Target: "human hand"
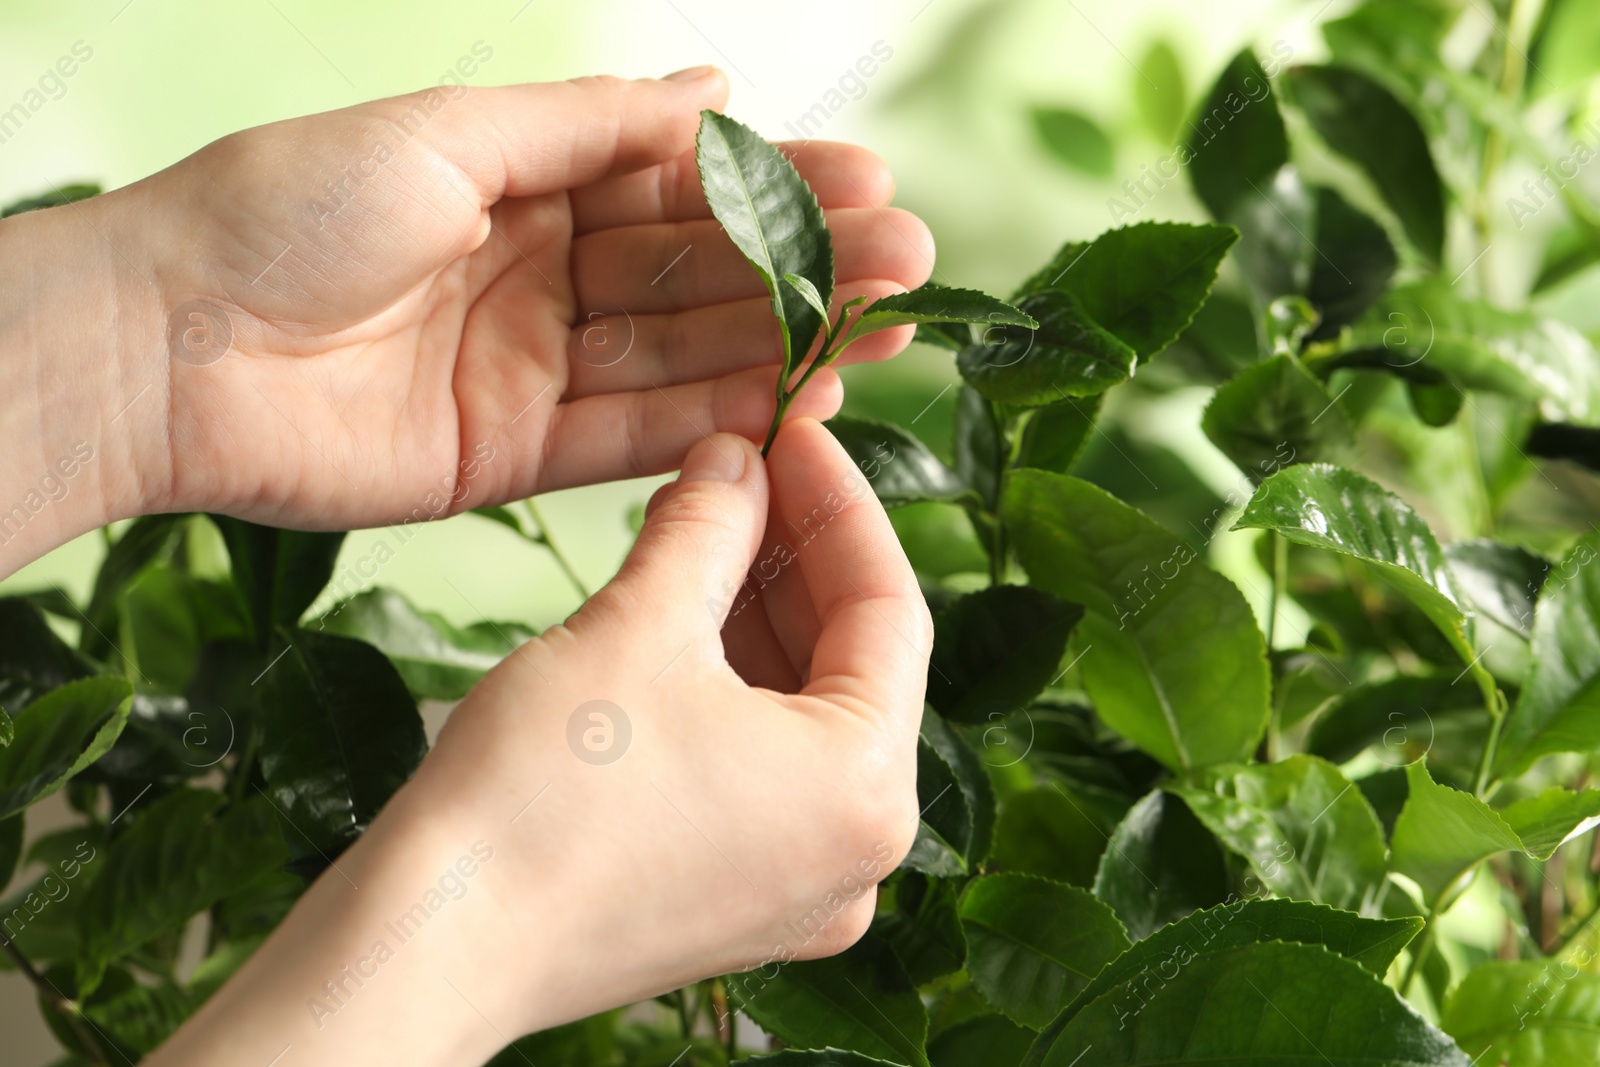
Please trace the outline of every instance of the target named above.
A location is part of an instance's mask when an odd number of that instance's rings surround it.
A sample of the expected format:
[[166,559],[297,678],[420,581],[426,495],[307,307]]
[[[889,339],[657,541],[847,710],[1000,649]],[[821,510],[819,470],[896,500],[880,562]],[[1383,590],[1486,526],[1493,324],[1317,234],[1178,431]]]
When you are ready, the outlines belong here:
[[[667,80],[591,79],[490,89],[438,89],[233,133],[152,177],[87,202],[6,222],[40,234],[38,245],[94,249],[125,303],[106,315],[125,355],[87,378],[109,392],[93,406],[107,517],[166,510],[212,510],[286,527],[343,529],[432,518],[553,489],[671,470],[704,434],[724,430],[759,439],[771,417],[780,341],[759,280],[712,219],[700,191],[692,149],[700,108],[722,106],[728,89],[721,73],[706,68]],[[815,142],[789,149],[826,208],[835,239],[840,301],[918,286],[931,271],[932,241],[916,217],[887,207],[893,184],[881,160],[857,147]],[[795,413],[828,417],[841,400],[837,378],[821,375]],[[911,330],[903,327],[854,346],[852,358],[881,360],[905,346]],[[80,277],[71,294],[80,316],[88,280]]]
[[[916,831],[915,754],[932,628],[924,600],[882,508],[839,445],[813,420],[786,423],[766,463],[744,439],[720,434],[693,448],[680,479],[657,494],[637,543],[618,576],[565,624],[548,630],[492,671],[454,712],[431,754],[362,838],[313,887],[258,954],[151,1062],[261,1065],[291,1044],[295,1063],[403,1061],[414,1064],[479,1062],[513,1037],[666,991],[705,976],[839,951],[858,938],[872,917],[876,884],[905,856]],[[483,861],[460,899],[449,903],[346,999],[324,994],[323,982],[394,937],[390,926],[469,851]],[[581,731],[610,725],[610,747],[587,748]]]

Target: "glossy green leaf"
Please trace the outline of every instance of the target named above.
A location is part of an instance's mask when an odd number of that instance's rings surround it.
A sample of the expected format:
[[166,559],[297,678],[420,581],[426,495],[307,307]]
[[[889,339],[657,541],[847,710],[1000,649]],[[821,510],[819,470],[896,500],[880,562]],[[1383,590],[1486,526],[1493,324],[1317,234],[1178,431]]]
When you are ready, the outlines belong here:
[[1130,946],[1120,921],[1109,907],[1084,890],[1026,874],[998,873],[972,881],[961,895],[960,912],[969,947],[967,971],[988,1000],[1014,1021],[1035,1029],[1043,1028],[1111,960]]
[[840,348],[863,336],[881,330],[909,324],[954,323],[974,324],[988,328],[1009,326],[1027,330],[1038,329],[1038,322],[1031,316],[1007,303],[980,291],[939,286],[921,288],[882,298],[866,306],[847,330]]
[[1216,840],[1179,797],[1158,788],[1133,805],[1112,834],[1103,853],[1093,887],[1095,895],[1113,909],[1134,941],[1144,940],[1163,927],[1203,908],[1219,905],[1229,896],[1229,875]]
[[1223,219],[1240,230],[1240,239],[1233,256],[1248,284],[1256,305],[1264,307],[1285,296],[1297,296],[1308,291],[1318,255],[1314,242],[1317,202],[1293,164],[1287,164],[1236,197],[1230,214]]
[[766,969],[728,978],[728,990],[738,1005],[763,1029],[796,1048],[844,1048],[912,1067],[928,1067],[923,1048],[928,1029],[928,1015],[910,979],[885,943],[869,934],[842,954],[824,959],[788,963],[776,969],[776,977],[768,977]]
[[1503,776],[1518,774],[1544,755],[1571,751],[1588,752],[1600,745],[1600,569],[1591,565],[1600,551],[1600,534],[1592,533],[1580,539],[1545,580],[1534,618],[1531,645],[1534,661],[1505,727],[1496,760],[1496,773]]
[[1485,539],[1454,542],[1443,547],[1463,603],[1474,612],[1526,639],[1531,639],[1537,598],[1551,566],[1547,560],[1519,546]]
[[871,931],[890,945],[914,985],[922,986],[940,977],[960,971],[966,963],[967,945],[957,906],[957,884],[953,879],[933,878],[907,870],[898,876],[894,885],[894,909],[879,910],[871,925]]
[[533,632],[521,624],[509,622],[480,622],[467,627],[456,627],[439,614],[418,610],[400,592],[380,587],[365,591],[340,604],[310,627],[319,631],[359,639],[374,646],[389,658],[416,699],[459,700],[480,677],[533,636]]
[[996,812],[996,799],[983,761],[970,744],[939,715],[925,708],[920,728],[920,739],[928,744],[952,771],[957,788],[971,815],[971,834],[967,841],[965,856],[971,864],[979,864],[985,859],[991,846]]
[[254,797],[218,816],[222,794],[182,788],[150,806],[108,847],[104,868],[89,889],[78,918],[83,937],[78,962],[79,989],[88,990],[97,984],[106,964],[158,936],[180,929],[190,918],[257,877],[280,866],[289,856],[280,835],[279,816],[266,801]]
[[1135,361],[1134,350],[1091,318],[1072,295],[1060,290],[1045,290],[1022,297],[1018,305],[1023,312],[1040,323],[1037,330],[1014,327],[992,327],[985,331],[984,340],[962,349],[957,358],[957,368],[968,384],[989,399],[1021,406],[1043,406],[1070,397],[1095,395],[1129,378]]
[[[1294,543],[1323,548],[1362,561],[1387,579],[1433,622],[1465,663],[1477,664],[1467,618],[1443,553],[1428,526],[1404,501],[1364,476],[1343,468],[1321,463],[1288,467],[1263,482],[1233,528],[1273,529]],[[1474,666],[1474,673],[1485,679],[1481,667]]]
[[[1085,888],[1092,886],[1101,853],[1106,847],[1109,826],[1103,826],[1087,796],[1075,796],[1057,779],[1005,796],[999,806],[989,864],[992,869],[1027,872]],[[1000,750],[1003,755],[989,756],[990,764],[1007,763],[1016,757],[1007,749]]]
[[1354,445],[1354,432],[1342,408],[1317,379],[1308,374],[1293,355],[1280,355],[1246,369],[1218,389],[1205,411],[1201,425],[1207,437],[1254,481],[1259,482],[1284,467],[1296,463],[1335,461],[1350,455]]
[[88,605],[83,613],[84,625],[79,644],[80,651],[98,660],[107,660],[116,652],[112,636],[117,630],[117,604],[121,594],[147,564],[163,555],[170,547],[185,516],[168,514],[141,517],[133,521],[111,545],[97,572]]
[[918,738],[917,784],[920,819],[918,833],[900,866],[937,877],[960,877],[968,872],[977,826],[976,814],[961,785],[957,770],[927,736]]
[[799,291],[779,281],[790,273],[809,281],[823,307],[831,300],[834,286],[833,254],[828,231],[815,196],[785,156],[751,129],[726,116],[708,110],[702,112],[696,154],[703,192],[714,216],[766,285],[784,342],[785,368],[792,368],[805,358],[826,320]]
[[1468,1060],[1453,1044],[1362,965],[1317,945],[1271,940],[1203,953],[1175,967],[1175,973],[1141,974],[1107,989],[1098,999],[1078,1009],[1065,1026],[1042,1034],[1027,1062],[1049,1067],[1151,1067],[1181,1064],[1227,1064],[1231,1067],[1282,1067],[1287,1064],[1314,1063],[1335,1067],[1468,1067]]
[[33,701],[15,716],[13,742],[0,750],[0,820],[53,793],[109,750],[126,724],[132,702],[132,685],[122,677],[93,677],[66,684]]
[[1539,860],[1547,859],[1564,839],[1593,827],[1600,817],[1600,789],[1574,793],[1556,789],[1522,800],[1499,812],[1470,794],[1434,782],[1422,760],[1406,767],[1409,794],[1392,833],[1392,867],[1419,884],[1428,900],[1437,900],[1458,878],[1483,860],[1506,851],[1520,852]]
[[[54,633],[42,611],[35,603],[24,597],[0,597],[0,710],[15,713],[44,692],[90,674],[94,670],[87,661]],[[0,735],[5,734],[6,727],[0,724]]]
[[1258,193],[1289,160],[1288,139],[1271,82],[1252,53],[1245,49],[1230,61],[1189,123],[1191,135],[1186,144],[1187,169],[1196,194],[1215,219],[1227,220],[1243,197]]
[[294,626],[328,584],[346,534],[281,530],[223,516],[212,516],[228,548],[234,583],[244,601],[259,646],[266,647],[276,626]]
[[209,643],[247,638],[250,624],[232,590],[226,583],[198,578],[170,564],[156,562],[144,568],[127,586],[122,597],[123,632],[119,642],[120,650],[137,668],[138,675],[152,688],[170,694],[182,694],[193,680],[202,648]]
[[[956,402],[953,449],[955,471],[963,482],[970,487],[979,499],[985,518],[974,517],[974,521],[987,531],[992,529],[987,516],[997,510],[999,489],[1009,458],[1009,450],[997,418],[996,405],[970,386],[962,385]],[[993,536],[986,532],[986,539]]]
[[1408,237],[1431,262],[1437,263],[1442,255],[1445,230],[1445,191],[1424,132],[1412,113],[1384,86],[1356,70],[1333,66],[1300,66],[1288,71],[1293,98],[1322,139],[1334,150],[1362,168],[1398,218]]
[[1113,989],[1152,978],[1170,980],[1175,972],[1202,955],[1261,943],[1283,941],[1320,946],[1356,962],[1376,978],[1383,975],[1399,952],[1424,928],[1421,918],[1381,919],[1367,918],[1319,904],[1275,899],[1248,899],[1197,912],[1174,922],[1137,943],[1107,966],[1042,1033],[1026,1063],[1039,1064],[1059,1033],[1084,1009]]
[[828,319],[828,308],[814,284],[808,279],[792,273],[786,273],[783,277],[784,282],[795,289],[821,318],[825,323]]
[[1441,1025],[1476,1063],[1539,1067],[1587,1067],[1600,1060],[1600,975],[1580,971],[1571,963],[1548,960],[1509,961],[1491,960],[1472,968],[1451,993],[1442,1013]]
[[1084,613],[1080,607],[1062,602],[1047,592],[1027,586],[994,586],[959,598],[936,616],[934,647],[930,661],[927,700],[940,714],[956,722],[982,723],[1024,705],[1056,678],[1071,633]]
[[1316,223],[1311,279],[1306,294],[1322,318],[1311,339],[1319,340],[1335,336],[1341,327],[1355,321],[1385,293],[1398,264],[1398,255],[1383,227],[1356,208],[1331,188],[1319,187],[1315,189]]
[[1168,346],[1187,328],[1208,297],[1221,261],[1239,237],[1231,226],[1166,222],[1147,222],[1108,231],[1087,244],[1070,243],[1018,290],[1021,296],[1052,290],[1066,292],[1076,300],[1080,313],[1133,349],[1139,360],[1148,359]]
[[1057,160],[1070,168],[1093,177],[1110,177],[1115,167],[1115,145],[1108,133],[1090,117],[1074,109],[1051,106],[1035,106],[1029,110],[1033,129],[1040,144]]
[[857,465],[885,507],[894,507],[922,501],[959,501],[972,495],[972,490],[913,434],[892,424],[837,415],[825,424]]
[[0,818],[0,890],[8,885],[14,873],[23,849],[24,824],[23,813],[18,812],[5,818]]
[[1086,481],[1023,469],[1010,476],[1002,511],[1020,560],[1035,585],[1088,609],[1078,632],[1084,651],[1080,669],[1098,712],[1108,725],[1173,769],[1187,769],[1248,758],[1267,724],[1269,680],[1263,640],[1250,608],[1233,585],[1200,562],[1192,549],[1144,516]]
[[1187,107],[1187,89],[1181,56],[1166,39],[1157,39],[1151,43],[1139,59],[1136,76],[1132,80],[1133,95],[1140,117],[1148,131],[1162,144],[1171,144],[1183,121]]
[[1397,768],[1421,758],[1431,750],[1443,719],[1469,710],[1482,713],[1481,699],[1477,690],[1450,674],[1419,676],[1402,675],[1345,689],[1319,714],[1306,741],[1306,751],[1336,763],[1346,762],[1372,747],[1381,763]]
[[363,642],[307,630],[281,629],[284,652],[259,680],[262,723],[260,765],[272,798],[298,833],[286,836],[298,848],[303,834],[315,851],[331,859],[366,828],[381,807],[412,773],[426,752],[426,740],[415,702],[397,671],[378,650]]
[[1600,419],[1600,362],[1590,341],[1569,325],[1525,311],[1508,311],[1465,298],[1445,281],[1434,279],[1395,288],[1355,323],[1345,346],[1312,370],[1348,365],[1370,367],[1430,385],[1448,381],[1461,389],[1489,392],[1537,404],[1542,418],[1549,422],[1593,423]]
[[1382,827],[1367,801],[1333,765],[1311,756],[1295,755],[1280,762],[1214,769],[1206,775],[1203,787],[1174,787],[1194,813],[1226,847],[1246,859],[1263,885],[1281,896],[1327,904],[1343,910],[1368,913],[1377,907],[1385,884],[1386,850]]
[[1070,473],[1094,432],[1101,401],[1101,396],[1084,398],[1070,398],[1033,409],[1022,430],[1015,466],[1035,468],[1065,474]]
[[928,1056],[932,1067],[1017,1067],[1027,1053],[1036,1036],[1034,1031],[1018,1025],[1000,1014],[988,1014],[967,1019],[938,1033],[928,1043]]

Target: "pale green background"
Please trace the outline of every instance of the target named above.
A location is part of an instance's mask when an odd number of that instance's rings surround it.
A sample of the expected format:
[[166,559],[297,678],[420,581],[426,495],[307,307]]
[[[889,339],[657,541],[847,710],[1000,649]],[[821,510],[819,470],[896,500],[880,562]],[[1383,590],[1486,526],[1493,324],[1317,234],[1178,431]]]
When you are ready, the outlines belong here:
[[[865,93],[831,117],[821,136],[865,142],[888,159],[899,177],[899,202],[926,217],[940,243],[940,279],[1004,291],[1066,239],[1092,236],[1111,225],[1105,198],[1166,150],[1134,128],[1132,62],[1157,35],[1173,41],[1186,57],[1191,95],[1241,45],[1286,40],[1300,59],[1316,56],[1315,3],[1219,0],[893,0],[814,0],[804,4],[658,0],[562,4],[549,0],[455,0],[449,3],[285,0],[8,1],[0,18],[0,110],[10,107],[78,40],[95,50],[61,99],[51,102],[0,148],[0,203],[71,180],[98,180],[110,188],[134,181],[239,128],[432,84],[479,40],[495,50],[473,83],[496,84],[605,72],[641,77],[710,61],[728,69],[734,86],[730,112],[776,140],[880,39],[894,51]],[[469,515],[425,529],[377,577],[458,622],[491,615],[548,625],[577,607],[578,596],[539,550]],[[630,539],[625,509],[647,498],[652,482],[554,494],[540,504],[586,581],[596,586],[613,572]],[[1115,181],[1093,182],[1050,162],[1033,141],[1024,110],[1032,103],[1072,104],[1121,132]],[[21,1067],[49,1062],[56,1048],[39,1023],[29,990],[14,974],[0,974],[0,1060]],[[951,380],[948,356],[914,348],[894,366],[857,381],[859,398],[898,392],[915,412]],[[2,584],[7,589],[55,582],[81,596],[87,590],[100,542],[92,536],[69,545]],[[1173,182],[1142,217],[1199,218],[1185,187]],[[346,562],[370,551],[374,535],[353,535]],[[1231,468],[1217,463],[1221,489],[1232,483]],[[947,393],[928,420],[946,415]]]

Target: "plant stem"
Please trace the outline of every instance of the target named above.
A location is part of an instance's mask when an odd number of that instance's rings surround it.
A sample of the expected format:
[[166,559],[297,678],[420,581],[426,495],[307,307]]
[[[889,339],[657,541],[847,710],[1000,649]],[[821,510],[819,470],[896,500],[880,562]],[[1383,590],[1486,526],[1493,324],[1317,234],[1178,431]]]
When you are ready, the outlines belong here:
[[530,516],[540,529],[536,540],[548,550],[564,574],[584,599],[588,599],[591,594],[577,574],[569,560],[553,540],[550,527],[530,497],[525,500],[524,504]]
[[678,989],[676,996],[676,1006],[679,1022],[681,1036],[688,1040],[692,1032],[693,1022],[689,1010],[688,987]]
[[0,937],[0,944],[16,964],[19,970],[37,989],[41,997],[65,1017],[94,1062],[105,1067],[109,1067],[110,1061],[81,1014],[77,1004],[65,996],[36,969],[9,937]]
[[[1522,96],[1526,78],[1527,65],[1526,54],[1543,6],[1543,0],[1512,0],[1507,16],[1501,72],[1498,88],[1499,94],[1513,104]],[[1472,220],[1482,254],[1478,262],[1480,283],[1485,300],[1493,300],[1493,277],[1487,252],[1493,241],[1489,210],[1489,199],[1494,178],[1505,157],[1507,145],[1506,137],[1497,125],[1490,124],[1486,132],[1479,176],[1478,195],[1472,211]]]
[[1407,996],[1412,985],[1419,973],[1422,965],[1433,946],[1435,927],[1439,913],[1439,901],[1445,899],[1449,889],[1447,886],[1426,913],[1424,931],[1400,982],[1399,989],[1401,996]]
[[1268,536],[1272,559],[1272,569],[1269,578],[1269,594],[1268,615],[1265,635],[1267,651],[1270,656],[1275,644],[1280,597],[1286,585],[1287,557],[1287,541],[1275,530],[1268,530]]
[[1475,781],[1474,794],[1480,799],[1484,799],[1489,789],[1492,766],[1497,753],[1499,741],[1506,717],[1504,710],[1500,708],[1497,702],[1488,708],[1491,718],[1491,727],[1482,751]]

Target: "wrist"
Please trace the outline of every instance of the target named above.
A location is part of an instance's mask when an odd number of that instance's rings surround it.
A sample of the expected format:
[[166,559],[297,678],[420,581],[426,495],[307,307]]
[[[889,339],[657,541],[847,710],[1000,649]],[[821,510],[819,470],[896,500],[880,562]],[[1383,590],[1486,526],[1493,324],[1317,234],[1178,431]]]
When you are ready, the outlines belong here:
[[118,226],[113,193],[77,204],[15,216],[0,223],[0,432],[6,436],[9,462],[0,467],[0,575],[5,575],[72,538],[115,520],[159,510],[167,497],[171,466],[166,449],[167,366],[161,357],[160,296],[145,250]]

